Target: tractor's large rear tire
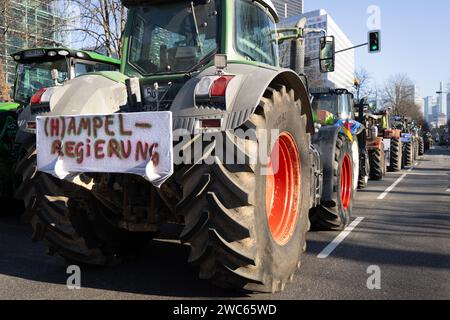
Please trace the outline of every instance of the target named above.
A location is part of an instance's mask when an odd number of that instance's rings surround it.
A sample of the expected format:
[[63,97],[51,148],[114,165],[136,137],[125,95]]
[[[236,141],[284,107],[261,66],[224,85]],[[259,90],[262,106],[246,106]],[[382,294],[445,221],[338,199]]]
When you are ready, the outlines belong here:
[[25,220],[31,223],[33,230],[33,241],[43,241],[48,245],[50,254],[58,254],[71,263],[95,265],[115,265],[125,256],[136,254],[147,245],[152,235],[148,233],[133,233],[116,227],[110,224],[104,217],[106,209],[85,190],[70,183],[40,172],[36,172],[36,158],[35,145],[29,144],[27,146],[28,153],[20,160],[15,173],[23,177],[15,196],[23,201],[26,207]]
[[369,150],[370,169],[370,179],[373,180],[378,181],[382,180],[385,174],[386,170],[385,152],[381,149],[377,149],[373,150]]
[[413,147],[413,143],[411,142],[404,144],[404,167],[412,167],[413,165],[414,160]]
[[425,143],[423,137],[419,137],[418,141],[419,145],[419,156],[423,156],[425,153]]
[[[175,177],[183,185],[183,199],[177,206],[177,212],[185,220],[185,228],[181,237],[182,242],[191,244],[191,251],[189,259],[190,264],[199,266],[200,278],[211,281],[218,286],[231,289],[258,292],[275,292],[282,291],[287,283],[291,281],[300,265],[300,258],[306,247],[306,234],[309,229],[308,213],[310,209],[311,160],[309,156],[310,134],[306,134],[306,116],[302,115],[300,101],[296,99],[293,91],[287,91],[285,87],[281,87],[276,90],[271,89],[267,91],[258,108],[242,129],[268,130],[269,140],[265,139],[258,134],[250,139],[241,137],[233,133],[225,133],[226,139],[238,150],[267,150],[273,157],[272,150],[279,150],[279,172],[273,175],[269,170],[267,176],[262,174],[262,165],[259,160],[254,164],[225,164],[216,157],[213,166],[200,163],[191,165],[187,164],[178,169]],[[271,141],[272,129],[279,129],[278,139],[275,145]],[[206,146],[205,151],[212,149]]]
[[400,139],[392,139],[391,142],[390,162],[389,171],[392,172],[399,172],[402,170],[403,148],[402,143]]
[[36,197],[36,193],[34,189],[33,179],[36,174],[36,166],[37,162],[36,149],[36,137],[33,135],[29,135],[22,145],[20,146],[18,154],[19,158],[15,168],[14,177],[14,195],[15,199],[22,201],[25,209],[28,210],[32,210]]
[[337,138],[335,155],[334,159],[332,180],[333,190],[332,201],[322,202],[321,205],[311,211],[310,218],[314,230],[337,231],[343,230],[350,222],[352,213],[354,192],[353,187],[353,173],[352,162],[351,143],[347,137],[340,134]]

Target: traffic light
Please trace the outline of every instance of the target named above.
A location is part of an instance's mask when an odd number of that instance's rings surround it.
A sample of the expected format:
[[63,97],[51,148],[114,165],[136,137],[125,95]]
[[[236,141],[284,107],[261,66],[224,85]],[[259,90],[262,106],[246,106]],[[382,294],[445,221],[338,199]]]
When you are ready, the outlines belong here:
[[369,47],[369,53],[377,53],[381,51],[381,44],[380,31],[372,31],[370,32],[369,33],[368,39]]

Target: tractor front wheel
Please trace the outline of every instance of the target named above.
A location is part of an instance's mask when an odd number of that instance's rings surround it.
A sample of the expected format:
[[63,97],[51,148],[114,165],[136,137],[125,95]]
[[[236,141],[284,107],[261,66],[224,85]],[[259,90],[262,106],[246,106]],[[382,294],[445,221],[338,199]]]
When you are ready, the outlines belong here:
[[335,155],[334,159],[332,179],[333,193],[331,201],[323,201],[320,206],[311,211],[310,218],[314,230],[337,231],[343,230],[350,222],[352,212],[354,192],[353,183],[353,176],[354,172],[353,168],[352,151],[352,147],[349,139],[339,133],[336,142]]

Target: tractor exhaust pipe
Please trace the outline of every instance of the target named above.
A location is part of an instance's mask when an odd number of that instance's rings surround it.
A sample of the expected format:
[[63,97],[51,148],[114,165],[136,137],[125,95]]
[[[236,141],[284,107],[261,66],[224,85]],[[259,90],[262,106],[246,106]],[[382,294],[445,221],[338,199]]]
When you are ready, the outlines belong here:
[[300,30],[302,36],[292,41],[291,52],[291,61],[294,61],[293,71],[294,69],[298,75],[305,75],[305,52],[306,50],[304,33],[307,21],[307,18],[303,18],[296,23],[296,27]]

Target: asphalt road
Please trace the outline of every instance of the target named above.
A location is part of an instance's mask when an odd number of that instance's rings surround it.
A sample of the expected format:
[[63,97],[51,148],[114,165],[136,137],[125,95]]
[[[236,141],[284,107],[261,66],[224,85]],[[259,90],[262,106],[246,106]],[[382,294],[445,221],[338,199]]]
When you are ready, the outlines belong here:
[[[169,228],[164,240],[155,241],[142,256],[115,268],[82,268],[82,290],[69,290],[66,286],[67,275],[64,262],[60,259],[46,255],[46,248],[41,244],[34,244],[30,242],[31,231],[29,226],[20,223],[16,215],[6,211],[4,205],[0,217],[0,299],[150,299],[231,299],[235,298],[256,299],[450,299],[450,149],[436,148],[423,157],[411,171],[398,174],[389,174],[383,182],[372,182],[367,190],[358,193],[354,206],[354,218],[364,218],[340,245],[325,260],[317,257],[339,234],[331,232],[309,233],[308,250],[303,259],[303,266],[292,284],[282,294],[241,296],[214,288],[206,282],[198,280],[195,270],[186,264],[189,248],[169,239],[179,231],[175,228]],[[380,289],[368,289],[367,283],[370,276],[367,272],[371,266],[380,271]],[[405,173],[407,174],[383,200],[376,199]]]

